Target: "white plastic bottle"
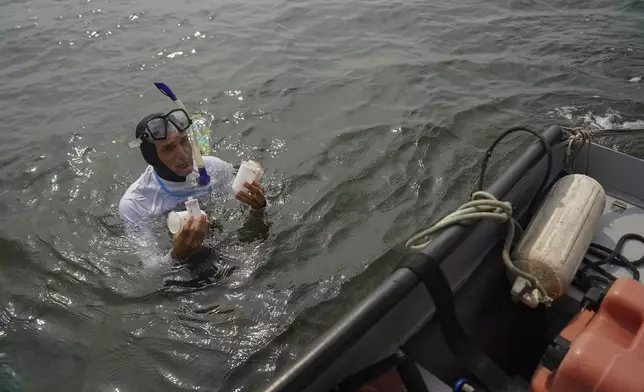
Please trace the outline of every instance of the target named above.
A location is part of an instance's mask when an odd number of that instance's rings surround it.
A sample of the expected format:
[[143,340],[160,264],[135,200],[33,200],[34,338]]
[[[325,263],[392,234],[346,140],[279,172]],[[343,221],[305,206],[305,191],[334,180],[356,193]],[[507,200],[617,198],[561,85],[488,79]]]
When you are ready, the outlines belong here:
[[189,216],[196,217],[202,216],[207,216],[206,213],[201,210],[197,199],[190,197],[185,203],[186,211],[172,212],[169,213],[167,219],[167,225],[171,233],[174,234],[178,233],[181,229]]
[[264,169],[257,163],[253,161],[242,161],[240,168],[234,181],[232,187],[235,192],[246,191],[244,184],[246,182],[250,183],[257,182],[261,181],[264,173]]
[[187,201],[185,203],[186,209],[190,216],[194,217],[198,217],[202,214],[199,204],[198,200],[192,197],[189,197]]

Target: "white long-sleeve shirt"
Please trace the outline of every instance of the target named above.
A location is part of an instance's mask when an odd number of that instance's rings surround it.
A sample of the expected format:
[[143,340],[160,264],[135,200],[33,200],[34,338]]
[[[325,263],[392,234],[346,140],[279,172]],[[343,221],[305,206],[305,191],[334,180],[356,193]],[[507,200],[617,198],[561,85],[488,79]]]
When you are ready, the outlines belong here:
[[[233,195],[231,186],[234,179],[233,168],[231,164],[213,156],[204,156],[203,161],[211,180],[209,185],[203,188],[197,188],[191,180],[181,183],[166,181],[157,176],[152,166],[148,166],[141,176],[129,187],[121,199],[119,205],[119,213],[124,224],[127,234],[139,248],[139,255],[145,267],[152,267],[167,264],[171,261],[169,254],[162,253],[158,246],[152,228],[152,220],[172,210],[187,200],[190,196],[198,198],[202,195],[216,193]],[[196,164],[194,172],[197,173]]]

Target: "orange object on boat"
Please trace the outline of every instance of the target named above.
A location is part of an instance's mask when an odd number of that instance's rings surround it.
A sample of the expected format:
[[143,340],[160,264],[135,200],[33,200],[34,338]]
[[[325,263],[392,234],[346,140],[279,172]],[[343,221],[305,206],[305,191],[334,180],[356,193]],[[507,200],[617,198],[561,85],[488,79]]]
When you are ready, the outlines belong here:
[[644,392],[644,286],[631,278],[619,278],[612,286],[602,302],[599,310],[595,313],[591,311],[581,311],[559,335],[570,342],[569,349],[554,372],[540,365],[532,378],[531,391],[537,392]]

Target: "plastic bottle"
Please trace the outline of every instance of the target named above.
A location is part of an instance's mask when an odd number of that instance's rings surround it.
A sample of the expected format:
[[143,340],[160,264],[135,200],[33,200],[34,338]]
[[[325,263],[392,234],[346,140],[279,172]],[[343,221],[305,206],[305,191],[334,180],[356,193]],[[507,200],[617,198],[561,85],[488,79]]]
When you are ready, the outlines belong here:
[[186,210],[188,211],[189,215],[194,217],[198,217],[201,215],[201,211],[198,200],[192,197],[189,197],[187,201],[185,202]]
[[245,191],[246,189],[243,183],[250,183],[257,182],[261,181],[264,173],[264,169],[257,163],[253,161],[242,161],[240,168],[234,181],[232,187],[235,192]]
[[169,213],[167,219],[167,225],[171,233],[174,234],[178,233],[181,229],[189,216],[196,217],[202,216],[207,216],[206,213],[201,210],[197,199],[190,197],[185,203],[186,211],[174,212],[174,211]]

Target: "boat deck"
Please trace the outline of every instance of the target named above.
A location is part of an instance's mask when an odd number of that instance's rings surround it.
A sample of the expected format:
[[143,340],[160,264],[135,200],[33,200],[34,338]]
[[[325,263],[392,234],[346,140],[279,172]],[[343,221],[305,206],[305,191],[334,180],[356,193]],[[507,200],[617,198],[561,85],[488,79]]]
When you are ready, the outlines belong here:
[[[621,237],[630,233],[637,234],[644,237],[644,208],[635,205],[613,196],[607,195],[606,205],[602,216],[599,222],[597,231],[592,242],[602,245],[607,248],[614,249]],[[626,241],[620,253],[629,260],[634,261],[644,257],[644,243],[637,241]],[[617,277],[627,276],[631,276],[630,272],[622,267],[607,265],[603,268]],[[637,267],[644,277],[644,265]]]

